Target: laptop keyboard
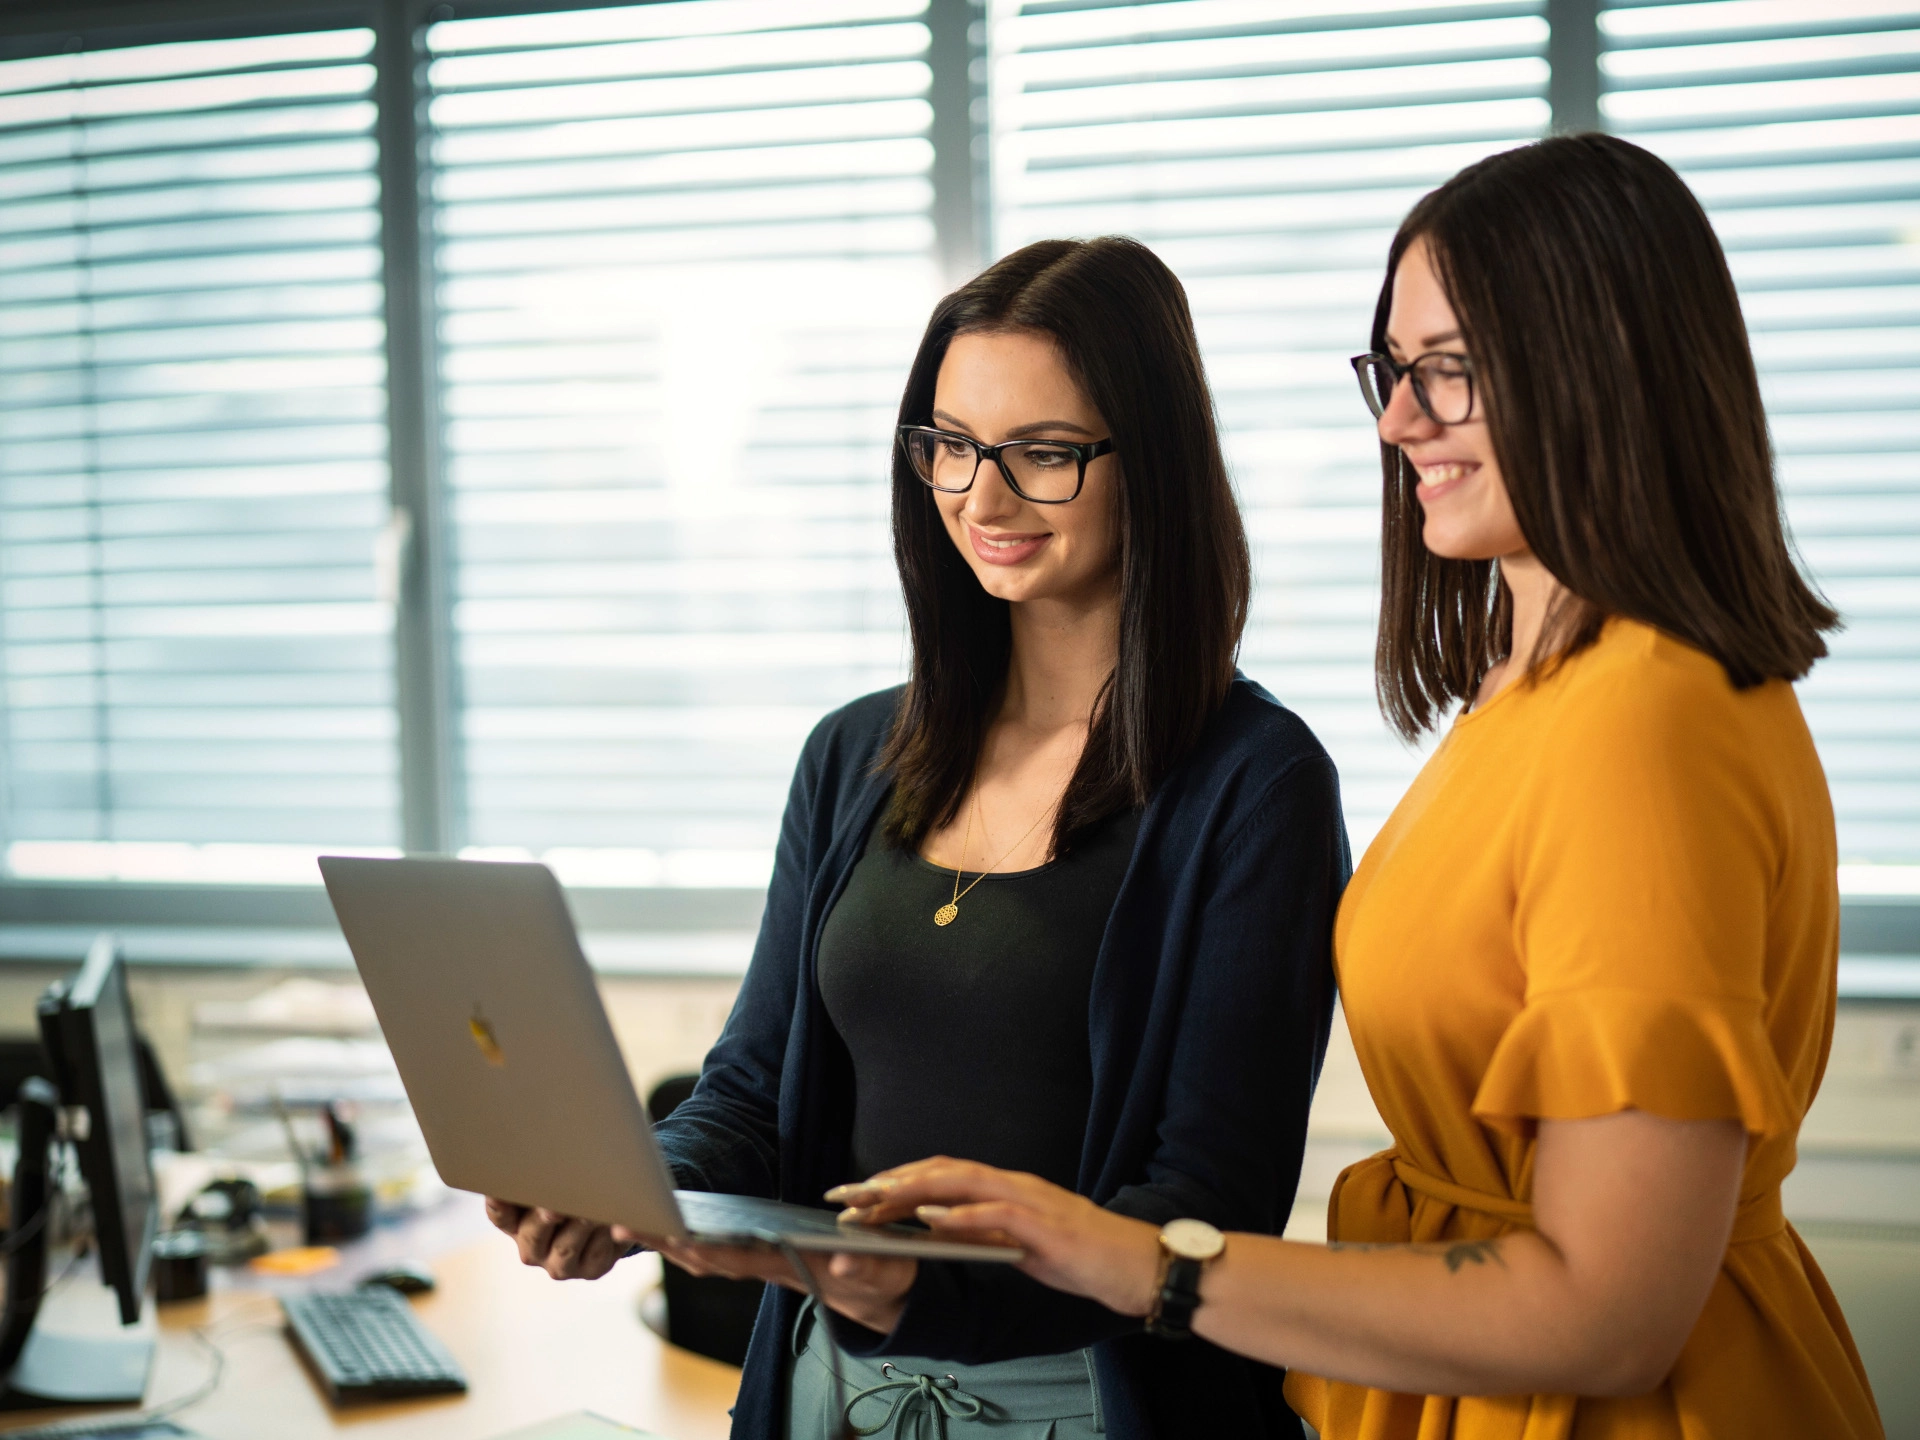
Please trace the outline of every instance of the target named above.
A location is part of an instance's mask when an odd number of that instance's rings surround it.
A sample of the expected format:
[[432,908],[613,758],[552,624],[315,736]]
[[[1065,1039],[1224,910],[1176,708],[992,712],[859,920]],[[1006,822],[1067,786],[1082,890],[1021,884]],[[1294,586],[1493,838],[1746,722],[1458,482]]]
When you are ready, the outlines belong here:
[[833,1233],[838,1229],[836,1212],[754,1197],[702,1192],[675,1191],[675,1198],[687,1227],[697,1233],[754,1236],[770,1239],[784,1233]]

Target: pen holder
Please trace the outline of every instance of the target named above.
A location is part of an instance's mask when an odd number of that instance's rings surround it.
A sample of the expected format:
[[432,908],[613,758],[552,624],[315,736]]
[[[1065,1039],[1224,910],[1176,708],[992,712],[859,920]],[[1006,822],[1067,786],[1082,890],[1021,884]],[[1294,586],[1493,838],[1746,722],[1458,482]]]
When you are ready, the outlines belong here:
[[330,1244],[354,1239],[368,1233],[372,1217],[372,1190],[357,1163],[309,1166],[304,1173],[302,1190],[304,1242],[309,1245]]

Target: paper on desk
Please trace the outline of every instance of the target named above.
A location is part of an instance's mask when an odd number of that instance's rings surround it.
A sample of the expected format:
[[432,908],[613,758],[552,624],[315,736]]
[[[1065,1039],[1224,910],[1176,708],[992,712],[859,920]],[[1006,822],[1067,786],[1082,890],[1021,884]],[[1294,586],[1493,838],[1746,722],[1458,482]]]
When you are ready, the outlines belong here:
[[264,1195],[289,1197],[297,1203],[300,1183],[299,1167],[292,1159],[248,1160],[201,1152],[155,1152],[153,1156],[153,1172],[163,1226],[209,1183],[222,1179],[247,1179]]
[[646,1440],[663,1440],[656,1433],[635,1429],[586,1411],[580,1411],[499,1436],[494,1440],[623,1440],[633,1440],[636,1436]]

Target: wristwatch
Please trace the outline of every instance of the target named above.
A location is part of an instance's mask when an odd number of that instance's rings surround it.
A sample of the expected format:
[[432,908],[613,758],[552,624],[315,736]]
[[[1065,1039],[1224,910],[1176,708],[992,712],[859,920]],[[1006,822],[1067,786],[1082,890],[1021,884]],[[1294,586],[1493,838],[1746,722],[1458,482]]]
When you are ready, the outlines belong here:
[[1147,1332],[1164,1339],[1187,1339],[1191,1334],[1191,1320],[1200,1303],[1199,1288],[1204,1267],[1224,1251],[1227,1237],[1212,1225],[1196,1219],[1184,1218],[1169,1222],[1160,1232],[1161,1261],[1156,1296],[1145,1323]]

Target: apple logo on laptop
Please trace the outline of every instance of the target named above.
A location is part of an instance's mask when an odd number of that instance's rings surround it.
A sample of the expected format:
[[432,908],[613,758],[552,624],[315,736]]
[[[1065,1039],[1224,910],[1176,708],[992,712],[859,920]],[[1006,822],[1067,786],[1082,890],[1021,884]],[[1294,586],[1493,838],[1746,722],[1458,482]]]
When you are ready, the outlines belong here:
[[499,1067],[504,1066],[505,1058],[492,1026],[482,1013],[477,1003],[469,1023],[469,1029],[475,1045],[490,1066]]

